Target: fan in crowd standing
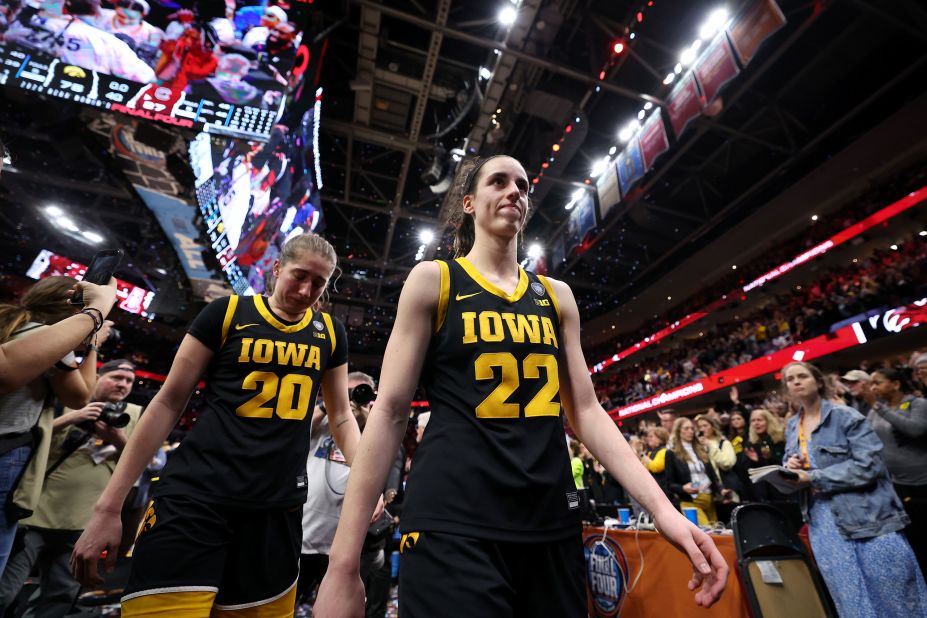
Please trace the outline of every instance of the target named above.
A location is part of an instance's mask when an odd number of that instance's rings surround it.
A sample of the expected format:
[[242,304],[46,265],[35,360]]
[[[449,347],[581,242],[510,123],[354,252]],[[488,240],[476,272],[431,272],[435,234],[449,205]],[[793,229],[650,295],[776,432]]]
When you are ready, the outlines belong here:
[[788,420],[785,465],[800,475],[794,483],[799,490],[803,517],[808,524],[810,544],[817,564],[840,616],[859,618],[908,618],[912,616],[927,616],[927,587],[913,552],[901,531],[910,521],[893,487],[882,457],[882,443],[861,414],[852,408],[832,403],[824,375],[815,366],[802,362],[792,362],[782,369],[783,386],[801,411]]

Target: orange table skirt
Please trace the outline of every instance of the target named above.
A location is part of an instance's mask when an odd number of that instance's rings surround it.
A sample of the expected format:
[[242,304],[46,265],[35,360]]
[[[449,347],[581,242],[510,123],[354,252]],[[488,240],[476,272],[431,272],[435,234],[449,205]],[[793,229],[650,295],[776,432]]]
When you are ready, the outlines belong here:
[[[659,536],[656,532],[640,531],[635,539],[635,531],[609,530],[605,542],[608,549],[594,544],[603,538],[603,527],[585,527],[583,536],[587,567],[586,572],[589,615],[595,618],[613,618],[619,616],[634,618],[680,618],[690,616],[698,618],[716,617],[721,618],[749,618],[747,603],[736,573],[736,551],[732,535],[711,535],[729,568],[730,574],[726,588],[720,600],[708,610],[695,605],[694,593],[688,590],[687,584],[692,574],[692,568],[688,558]],[[629,593],[625,583],[632,585],[641,568],[643,554],[644,570],[635,587]]]

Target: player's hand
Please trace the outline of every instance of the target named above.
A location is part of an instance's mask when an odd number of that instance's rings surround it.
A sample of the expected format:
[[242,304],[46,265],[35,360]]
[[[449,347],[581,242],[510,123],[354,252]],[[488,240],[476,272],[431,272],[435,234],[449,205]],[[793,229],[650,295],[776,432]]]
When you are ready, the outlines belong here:
[[385,502],[384,497],[385,496],[381,495],[378,500],[376,507],[371,517],[370,522],[372,524],[378,520],[382,515],[385,509]]
[[357,571],[345,572],[330,568],[326,573],[319,588],[316,600],[312,609],[313,617],[318,618],[360,618],[364,617],[365,593],[363,583]]
[[710,607],[719,599],[726,585],[729,572],[727,565],[710,536],[696,527],[677,511],[669,508],[654,518],[655,526],[662,536],[679,550],[687,555],[693,567],[693,575],[688,584],[689,590],[694,591],[696,604],[703,607]]
[[89,522],[77,542],[70,558],[69,564],[71,573],[76,580],[85,586],[95,586],[101,584],[103,580],[99,572],[99,563],[102,558],[101,554],[105,551],[104,569],[106,573],[111,572],[115,565],[120,544],[122,528],[119,513],[102,511],[95,508]]

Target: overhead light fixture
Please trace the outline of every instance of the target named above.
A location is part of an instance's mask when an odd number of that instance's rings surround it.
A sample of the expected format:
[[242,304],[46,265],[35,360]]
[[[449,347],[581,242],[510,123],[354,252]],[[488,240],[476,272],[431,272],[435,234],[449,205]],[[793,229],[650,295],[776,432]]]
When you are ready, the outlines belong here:
[[737,265],[735,264],[736,265],[732,265],[732,270],[736,270],[737,269]]
[[709,40],[724,27],[729,17],[729,13],[727,9],[722,7],[712,12],[699,30],[699,38]]
[[503,25],[508,26],[512,25],[516,21],[517,17],[517,9],[513,6],[509,5],[504,8],[499,12],[498,17],[499,22]]
[[527,250],[527,254],[529,258],[535,259],[539,258],[543,253],[543,249],[539,243],[532,243]]
[[643,109],[648,111],[653,108],[653,103],[649,102],[646,102]]
[[630,140],[632,136],[632,130],[626,127],[619,132],[618,137],[621,142],[626,142]]
[[927,236],[927,230],[923,230],[919,232],[919,236],[923,236],[921,237]]
[[[605,156],[600,160],[595,163],[591,170],[589,174],[590,178],[596,178],[602,174],[607,168],[608,164],[610,160],[609,156]],[[582,189],[576,190],[580,193],[579,197],[583,196],[582,195]],[[575,192],[574,194],[574,199],[578,199]]]
[[59,217],[64,215],[64,211],[59,207],[55,205],[50,205],[44,209],[47,214],[52,217]]
[[667,74],[662,83],[665,85],[667,85],[671,84],[674,80],[676,76],[676,74],[671,72]]
[[817,221],[819,217],[817,217],[819,216],[815,214],[811,216],[811,220],[813,221]]
[[643,120],[646,114],[646,111],[642,109],[638,113],[638,119]]
[[892,244],[891,246],[890,244],[890,249],[897,251],[898,249],[898,245],[896,244]]
[[427,245],[431,243],[434,239],[434,233],[430,230],[425,230],[419,231],[419,238],[420,242]]
[[616,146],[612,146],[609,150],[609,155],[612,156],[616,153],[617,149],[617,147]]
[[104,237],[97,233],[92,231],[84,231],[80,233],[85,239],[93,243],[99,244],[104,241]]
[[488,80],[492,75],[492,73],[490,69],[481,66],[479,70],[479,75],[481,79]]
[[581,199],[585,196],[586,192],[586,190],[582,188],[579,188],[575,190],[571,196],[574,201],[577,201]]
[[61,217],[56,220],[57,225],[69,231],[77,232],[79,228],[77,226],[72,220],[66,217]]

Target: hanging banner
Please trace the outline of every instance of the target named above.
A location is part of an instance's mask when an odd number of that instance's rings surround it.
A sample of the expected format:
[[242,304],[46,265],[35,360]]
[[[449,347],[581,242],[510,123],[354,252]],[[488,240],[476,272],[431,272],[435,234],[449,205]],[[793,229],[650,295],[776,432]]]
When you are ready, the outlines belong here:
[[600,175],[596,181],[596,189],[599,206],[599,220],[604,221],[607,215],[615,205],[619,203],[621,199],[618,186],[618,180],[616,162],[610,162],[607,166],[605,171]]
[[591,193],[586,192],[583,197],[577,201],[569,217],[565,242],[565,250],[567,254],[575,247],[581,244],[587,233],[596,226],[596,217],[594,199]]
[[636,135],[624,150],[620,154],[617,161],[617,170],[619,181],[621,195],[626,197],[634,183],[644,175],[645,169],[639,140]]
[[712,101],[724,85],[738,74],[739,70],[725,32],[721,30],[708,45],[697,61],[693,68],[693,72],[697,79],[706,102]]
[[754,56],[760,45],[768,38],[784,26],[787,22],[786,18],[774,0],[757,0],[752,3],[736,20],[730,27],[729,32],[732,45],[739,59],[742,66],[746,66]]
[[677,84],[668,98],[666,110],[669,116],[671,125],[677,138],[681,135],[690,122],[701,113],[703,106],[703,101],[700,95],[693,73],[686,73]]
[[132,185],[149,209],[154,214],[180,259],[183,268],[188,278],[209,280],[212,273],[205,265],[202,259],[202,253],[206,248],[196,240],[200,234],[193,222],[196,211],[194,207],[178,199],[150,190],[138,185]]
[[649,171],[658,156],[669,149],[669,144],[664,122],[658,109],[657,112],[652,114],[645,122],[640,132],[639,137],[645,171]]

